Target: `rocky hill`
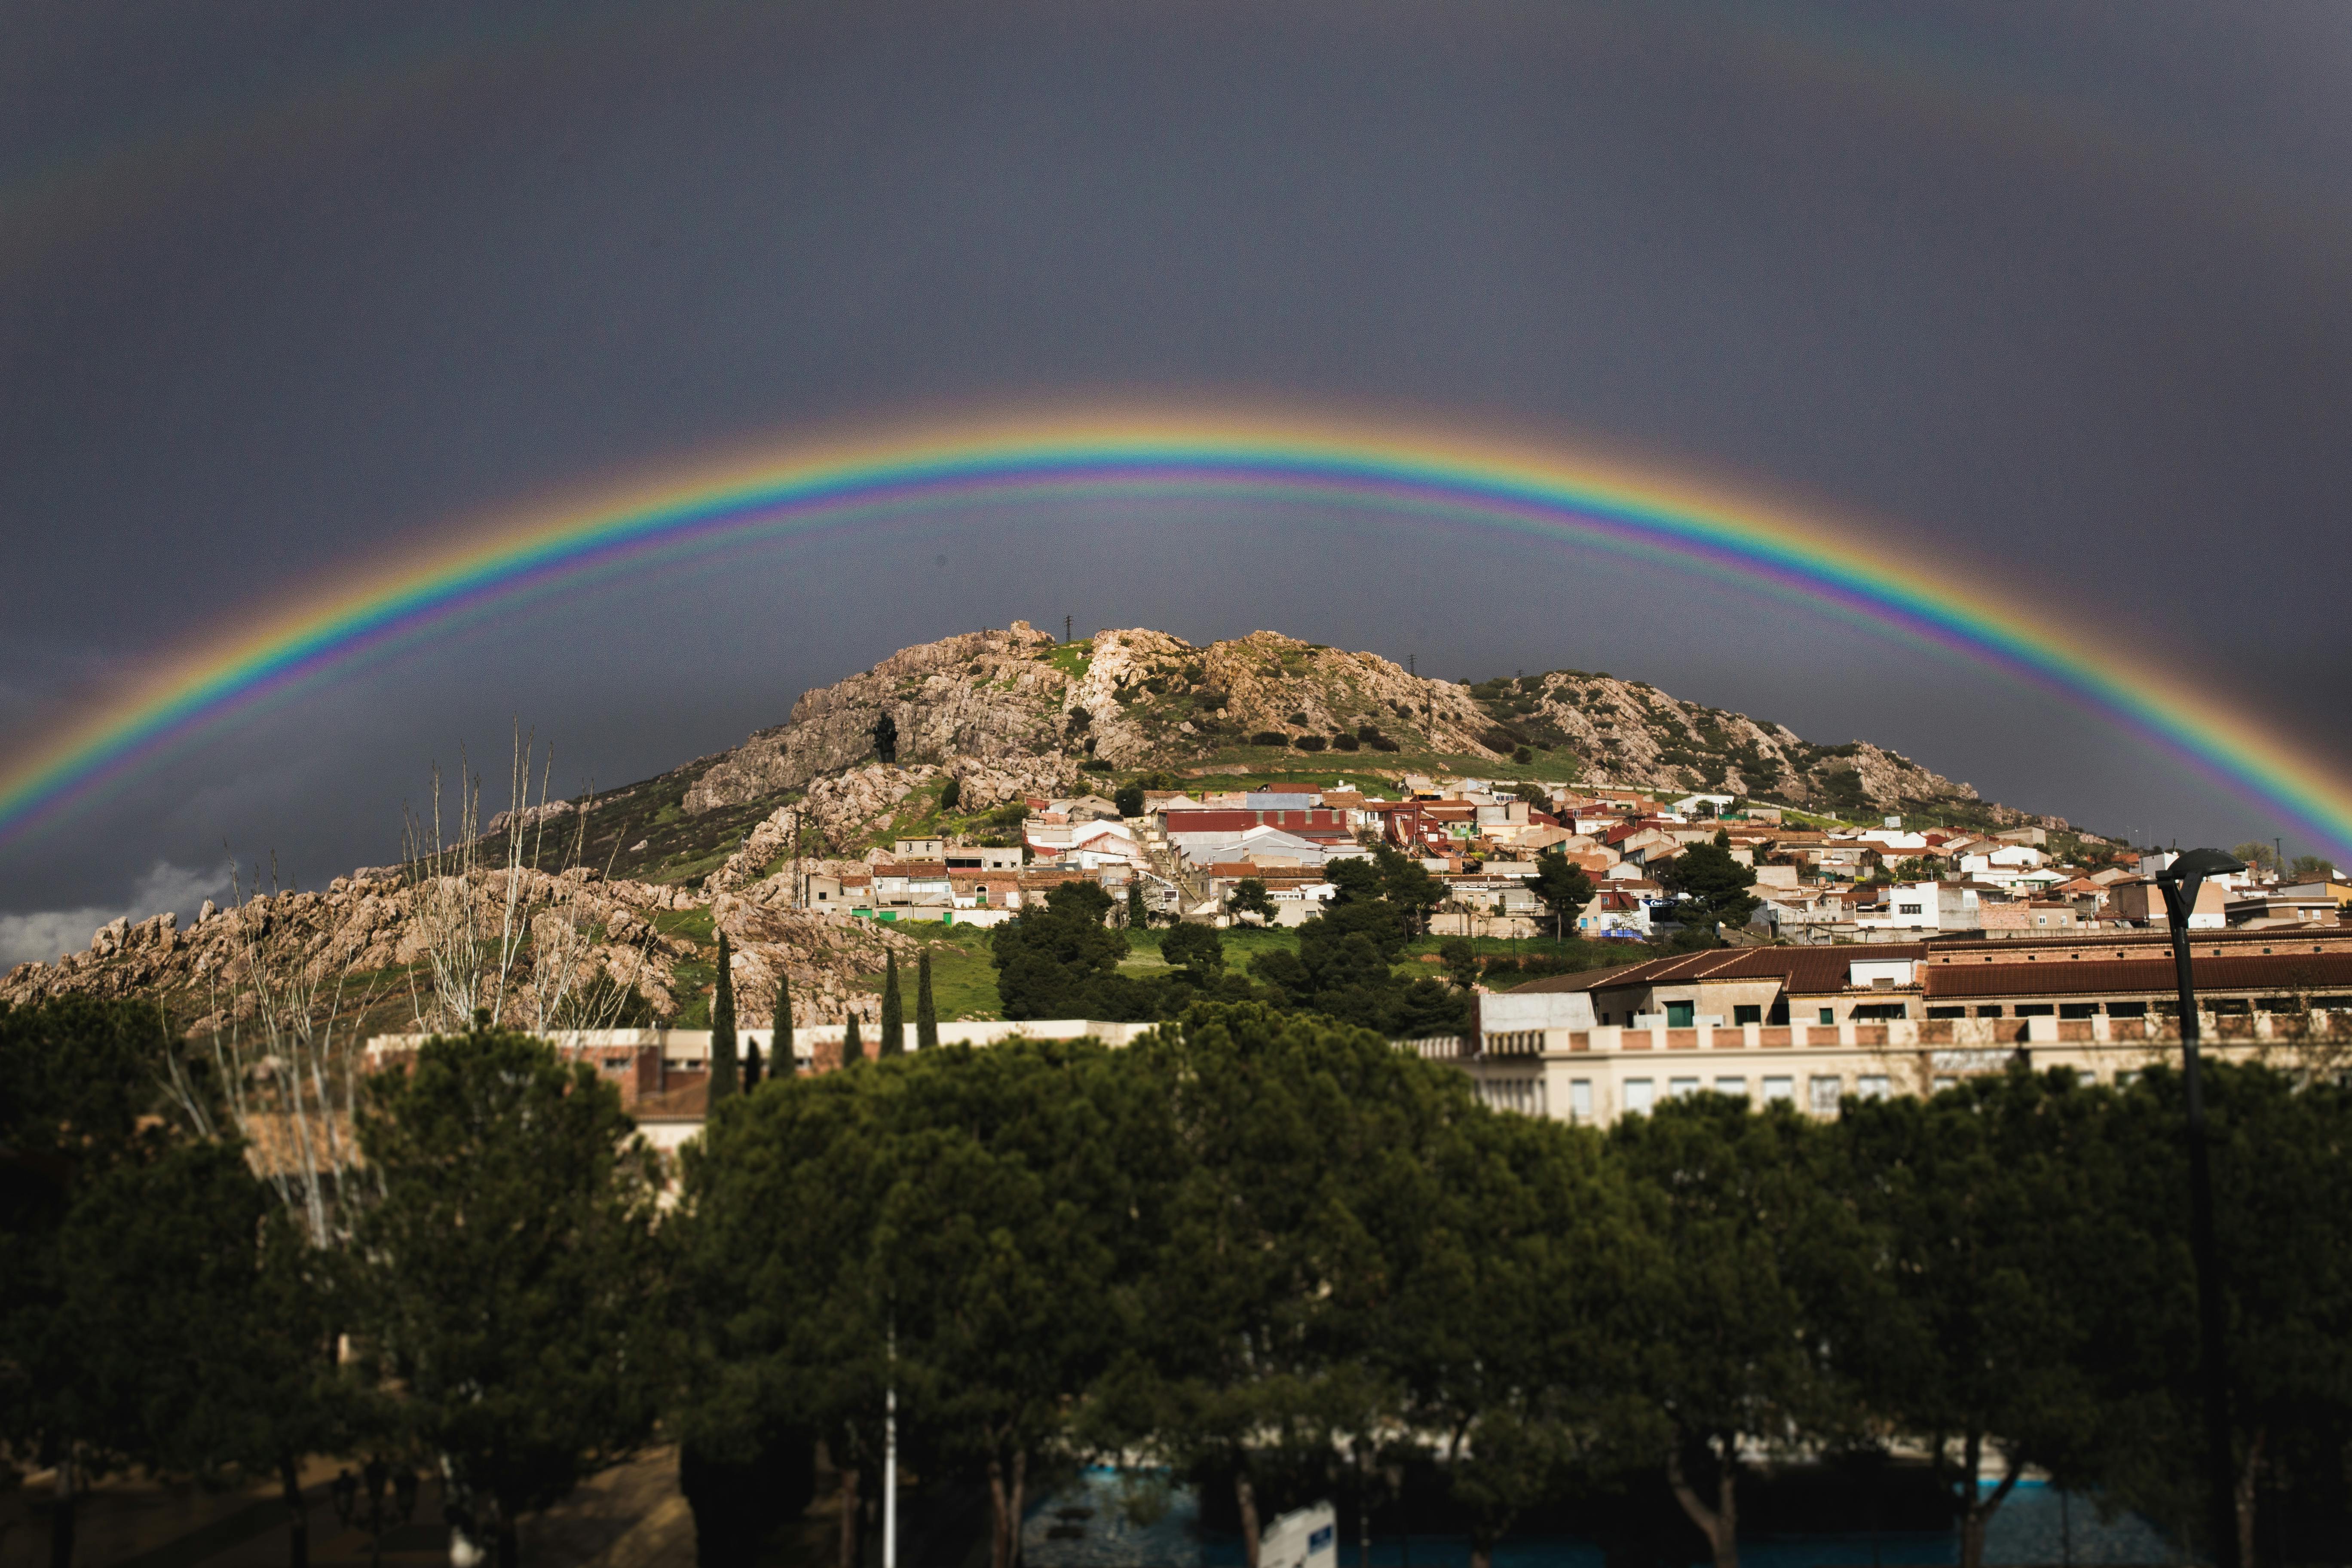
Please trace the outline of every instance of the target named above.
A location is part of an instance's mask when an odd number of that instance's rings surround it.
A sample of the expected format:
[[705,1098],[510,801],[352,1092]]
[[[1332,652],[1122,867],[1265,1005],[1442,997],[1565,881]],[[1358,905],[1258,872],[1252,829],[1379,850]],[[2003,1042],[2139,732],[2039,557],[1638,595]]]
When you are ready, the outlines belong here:
[[1157,770],[1182,773],[1317,766],[1392,773],[1414,767],[1729,793],[1845,816],[1932,812],[1957,818],[2014,822],[2024,816],[1981,801],[1973,789],[1864,741],[1817,745],[1783,726],[1675,698],[1643,682],[1571,669],[1466,685],[1415,676],[1380,656],[1314,645],[1266,631],[1200,647],[1150,629],[1108,630],[1067,646],[1018,623],[901,650],[867,671],[800,696],[788,721],[709,761],[680,800],[693,816],[781,795],[875,757],[875,726],[887,714],[896,727],[898,763],[934,767],[961,779],[966,806],[992,805],[1021,791],[1051,794],[1076,788],[1078,780]]
[[[730,935],[746,1022],[761,1022],[776,977],[788,973],[817,1017],[874,1008],[866,979],[905,939],[885,930],[835,924],[790,908],[790,864],[854,858],[899,834],[1014,843],[1023,797],[1111,791],[1119,784],[1338,779],[1392,789],[1408,772],[1724,792],[1860,821],[1901,812],[1957,824],[2067,826],[2058,817],[2028,817],[1868,742],[1818,745],[1781,725],[1674,698],[1642,681],[1571,669],[1465,684],[1418,677],[1387,659],[1263,632],[1201,647],[1150,629],[1108,630],[1067,645],[1019,622],[900,650],[872,668],[799,696],[787,721],[723,752],[590,800],[538,806],[492,821],[482,863],[495,867],[517,828],[573,847],[563,865],[528,873],[532,905],[595,933],[583,963],[639,993],[657,1016],[696,1018],[706,1001],[718,931]],[[166,994],[184,1016],[216,1010],[221,977],[234,976],[256,922],[289,940],[305,965],[383,974],[416,965],[429,902],[415,868],[355,872],[321,892],[284,894],[181,928],[168,916],[100,930],[89,951],[55,963],[21,965],[0,981],[0,1002],[26,1002],[65,992]],[[895,758],[877,758],[876,729],[886,715],[896,728]]]

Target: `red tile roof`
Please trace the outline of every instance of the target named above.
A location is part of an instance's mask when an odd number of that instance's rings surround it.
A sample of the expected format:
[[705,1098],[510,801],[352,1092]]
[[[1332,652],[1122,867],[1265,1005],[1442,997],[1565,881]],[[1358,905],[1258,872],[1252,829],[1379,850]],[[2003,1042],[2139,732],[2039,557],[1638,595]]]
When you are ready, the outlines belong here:
[[1848,990],[1849,965],[1857,961],[1916,960],[1924,956],[1923,944],[1874,943],[1864,949],[1850,947],[1794,947],[1717,950],[1655,959],[1625,967],[1539,979],[1512,989],[1523,992],[1576,992],[1628,985],[1780,978],[1790,992],[1805,995]]
[[[2176,989],[2175,967],[2168,958],[2087,959],[1922,965],[1920,971],[1928,998],[2030,994],[2165,994]],[[2199,955],[2192,959],[2196,984],[2202,991],[2261,991],[2282,993],[2318,989],[2352,992],[2352,951],[2315,953]]]

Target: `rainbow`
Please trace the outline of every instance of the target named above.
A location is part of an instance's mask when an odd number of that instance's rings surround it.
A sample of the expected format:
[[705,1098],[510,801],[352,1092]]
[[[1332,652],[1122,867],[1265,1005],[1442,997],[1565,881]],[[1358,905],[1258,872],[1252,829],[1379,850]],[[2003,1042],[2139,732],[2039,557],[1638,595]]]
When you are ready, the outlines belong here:
[[2352,847],[2352,790],[2317,757],[2144,658],[2098,646],[1929,560],[1895,556],[1881,539],[1745,497],[1560,449],[1503,447],[1424,430],[1259,416],[1075,415],[918,427],[728,460],[537,506],[452,531],[446,541],[310,591],[276,612],[173,655],[75,721],[0,764],[0,842],[15,838],[260,704],[331,680],[362,660],[519,599],[558,594],[631,566],[786,533],[1043,500],[1256,500],[1486,527],[1678,563],[1955,651],[2053,689],[2164,749],[2315,839]]

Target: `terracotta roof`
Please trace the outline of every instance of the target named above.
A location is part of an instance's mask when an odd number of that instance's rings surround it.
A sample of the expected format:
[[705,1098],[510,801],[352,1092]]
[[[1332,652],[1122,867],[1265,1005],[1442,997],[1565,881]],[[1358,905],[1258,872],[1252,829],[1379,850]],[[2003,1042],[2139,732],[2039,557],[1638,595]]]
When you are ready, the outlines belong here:
[[[2073,994],[2169,993],[2176,988],[2175,968],[2169,958],[2087,959],[2077,961],[1985,963],[1924,965],[1919,969],[1928,998],[2031,994]],[[2352,951],[2315,953],[2200,955],[2193,958],[2195,983],[2201,991],[2268,991],[2280,993],[2319,988],[2352,991]]]
[[1721,949],[1652,960],[1625,967],[1535,980],[1514,990],[1531,993],[1588,991],[1625,985],[1780,978],[1789,991],[1807,995],[1848,990],[1849,966],[1856,961],[1917,960],[1925,955],[1923,944],[1874,943],[1864,949],[1850,947],[1795,947],[1752,949]]

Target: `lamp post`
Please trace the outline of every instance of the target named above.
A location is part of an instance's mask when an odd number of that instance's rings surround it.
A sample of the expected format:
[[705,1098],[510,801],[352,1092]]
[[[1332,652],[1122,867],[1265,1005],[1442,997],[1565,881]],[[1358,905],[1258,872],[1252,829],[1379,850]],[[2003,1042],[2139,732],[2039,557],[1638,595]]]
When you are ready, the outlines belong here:
[[882,1568],[898,1568],[898,1432],[895,1365],[895,1312],[888,1332],[889,1375],[886,1386],[885,1445],[882,1486]]
[[2200,1034],[2189,931],[2199,889],[2209,876],[2243,871],[2244,863],[2221,850],[2201,847],[2179,855],[2156,879],[2166,902],[2177,975],[2190,1183],[2192,1245],[2200,1314],[2201,1373],[2214,1558],[2219,1568],[2250,1568],[2239,1562],[2235,1478],[2224,1356],[2224,1312],[2216,1246],[2210,1156],[2202,1102],[2199,1043]]

